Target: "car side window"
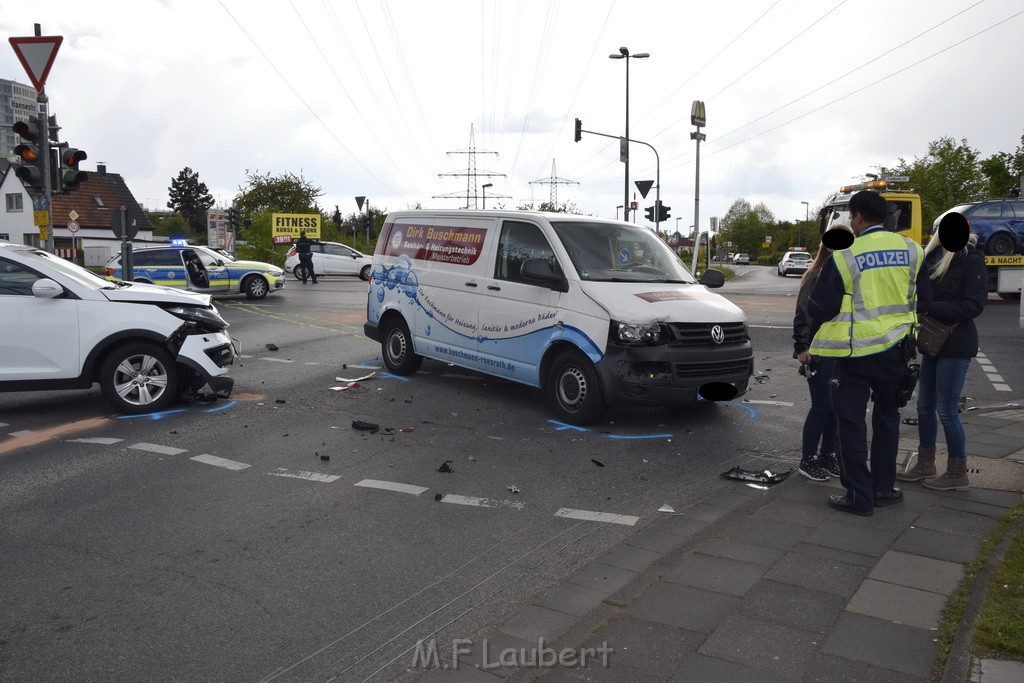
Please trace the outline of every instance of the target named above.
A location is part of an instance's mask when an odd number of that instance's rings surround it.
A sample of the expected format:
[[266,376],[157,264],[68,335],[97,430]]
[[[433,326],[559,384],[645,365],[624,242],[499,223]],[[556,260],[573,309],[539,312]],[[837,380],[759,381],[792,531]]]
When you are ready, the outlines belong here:
[[323,250],[325,254],[337,256],[349,256],[351,255],[348,249],[340,245],[330,244],[323,244]]
[[40,279],[40,276],[18,264],[0,260],[0,296],[32,296],[32,286],[36,280]]
[[999,218],[1002,214],[1002,202],[990,202],[979,205],[972,214],[971,218]]
[[140,251],[133,253],[132,260],[133,268],[142,267],[146,267],[156,265],[155,260],[156,253],[152,251]]
[[1008,203],[1014,218],[1024,219],[1024,201],[1012,201]]
[[531,284],[537,284],[521,277],[520,270],[524,261],[533,258],[548,261],[555,270],[559,267],[553,250],[538,226],[533,224],[515,221],[504,221],[498,247],[495,277],[498,279]]

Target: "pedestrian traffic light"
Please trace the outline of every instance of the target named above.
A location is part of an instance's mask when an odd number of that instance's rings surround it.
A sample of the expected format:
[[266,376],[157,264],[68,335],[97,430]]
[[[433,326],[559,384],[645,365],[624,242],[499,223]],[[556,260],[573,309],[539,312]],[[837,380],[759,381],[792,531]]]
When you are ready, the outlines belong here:
[[40,149],[38,142],[42,128],[40,120],[36,117],[30,117],[29,121],[19,121],[14,124],[13,129],[25,142],[16,146],[13,151],[21,159],[21,164],[15,173],[29,191],[45,192],[46,160]]
[[669,212],[671,207],[664,205],[659,201],[655,203],[658,207],[657,222],[662,222],[667,220],[670,216]]
[[655,222],[656,218],[655,219],[656,213],[656,206],[652,206],[645,208],[645,215],[648,221]]
[[62,144],[59,148],[59,172],[58,177],[59,185],[52,188],[54,192],[69,192],[75,190],[80,183],[88,180],[88,173],[79,169],[80,162],[88,158],[87,153],[83,150],[78,149]]
[[577,118],[575,120],[575,129],[574,142],[581,142],[582,132],[582,123],[581,119]]

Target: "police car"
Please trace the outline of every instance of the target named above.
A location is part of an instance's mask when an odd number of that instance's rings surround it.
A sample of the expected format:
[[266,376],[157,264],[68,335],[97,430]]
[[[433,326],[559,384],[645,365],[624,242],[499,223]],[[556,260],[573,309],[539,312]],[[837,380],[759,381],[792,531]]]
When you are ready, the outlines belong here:
[[[242,293],[251,299],[263,298],[269,293],[283,288],[285,284],[284,271],[279,267],[263,262],[234,260],[205,246],[188,244],[182,241],[174,241],[168,246],[141,248],[132,252],[133,269],[132,280],[207,294],[227,294]],[[122,280],[121,255],[112,258],[106,265],[106,277],[110,280]]]

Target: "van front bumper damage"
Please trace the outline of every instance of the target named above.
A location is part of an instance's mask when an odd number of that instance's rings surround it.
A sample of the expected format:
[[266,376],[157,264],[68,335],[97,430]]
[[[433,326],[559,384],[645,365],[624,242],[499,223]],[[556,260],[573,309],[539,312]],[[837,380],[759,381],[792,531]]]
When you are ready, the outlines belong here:
[[753,350],[749,341],[717,347],[679,347],[671,344],[631,347],[609,345],[604,358],[595,366],[600,374],[605,393],[605,400],[610,405],[635,404],[677,404],[700,400],[699,389],[709,384],[722,383],[736,387],[736,398],[746,393],[753,370]]
[[218,397],[229,397],[233,388],[234,379],[227,374],[227,367],[233,364],[236,354],[230,338],[226,332],[209,332],[186,335],[178,351],[176,360],[196,372]]

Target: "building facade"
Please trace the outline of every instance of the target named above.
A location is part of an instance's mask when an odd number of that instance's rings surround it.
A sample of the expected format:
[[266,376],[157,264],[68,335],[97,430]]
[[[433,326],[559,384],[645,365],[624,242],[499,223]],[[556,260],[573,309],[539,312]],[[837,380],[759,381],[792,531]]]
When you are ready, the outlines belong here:
[[12,154],[14,147],[22,142],[13,129],[14,124],[19,121],[26,121],[39,112],[39,105],[37,101],[37,93],[32,86],[5,79],[0,79],[0,149],[3,153],[1,157],[5,158]]

